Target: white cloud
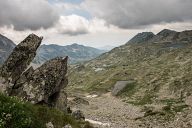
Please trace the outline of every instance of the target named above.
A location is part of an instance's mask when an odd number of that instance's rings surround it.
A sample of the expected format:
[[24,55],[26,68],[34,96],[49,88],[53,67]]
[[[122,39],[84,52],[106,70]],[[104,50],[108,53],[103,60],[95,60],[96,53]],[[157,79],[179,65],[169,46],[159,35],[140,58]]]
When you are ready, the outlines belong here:
[[67,16],[61,16],[59,22],[56,26],[56,29],[57,27],[59,33],[64,34],[72,35],[87,34],[88,32],[89,25],[89,21],[84,18],[80,16],[74,15],[71,15]]
[[[187,29],[192,29],[192,22],[188,21],[183,21],[167,22],[151,23],[150,26],[146,26],[141,28],[136,26],[142,25],[139,20],[150,20],[156,14],[161,15],[162,11],[156,11],[154,15],[148,14],[145,8],[143,8],[145,13],[141,13],[142,8],[140,7],[147,7],[147,3],[152,9],[151,4],[145,1],[151,1],[153,0],[143,0],[144,2],[138,0],[121,0],[117,1],[113,0],[107,0],[103,1],[99,0],[95,1],[91,1],[85,0],[85,2],[80,5],[75,5],[63,3],[55,3],[52,7],[60,13],[58,20],[54,21],[53,25],[47,28],[40,27],[39,29],[34,29],[32,30],[23,28],[30,28],[30,22],[25,23],[28,26],[22,25],[23,31],[14,28],[16,24],[0,27],[0,32],[17,43],[23,40],[28,34],[33,33],[44,37],[43,43],[53,43],[63,45],[74,43],[78,43],[90,46],[100,47],[101,46],[108,45],[117,46],[126,43],[128,40],[139,32],[146,31],[151,31],[156,33],[160,31],[165,28],[180,31]],[[73,14],[65,15],[65,12],[74,9],[87,9],[91,13],[93,18],[89,19],[79,15]],[[181,1],[179,0],[171,0],[167,1],[167,5],[171,5],[174,1]],[[183,0],[185,3],[180,7],[182,7],[190,0]],[[134,19],[129,20],[131,15]],[[186,19],[183,17],[189,13],[185,14],[181,18]],[[134,2],[139,2],[136,6]],[[173,9],[176,7],[172,7],[169,9]],[[181,12],[185,12],[184,8],[181,8],[184,10]],[[26,16],[25,12],[22,16]],[[144,18],[141,18],[141,14],[142,14]],[[13,0],[16,1],[23,1],[21,0]],[[134,9],[134,7],[139,7],[139,8]],[[38,19],[38,16],[33,18]],[[154,0],[153,1],[158,2],[157,0]],[[93,6],[87,6],[91,4]],[[134,24],[130,23],[134,21]],[[130,1],[130,3],[125,2]],[[122,27],[125,25],[127,27]],[[187,6],[186,7],[190,6],[190,4]],[[133,10],[129,9],[133,8]],[[155,9],[161,9],[160,8]],[[36,23],[36,21],[33,22]]]

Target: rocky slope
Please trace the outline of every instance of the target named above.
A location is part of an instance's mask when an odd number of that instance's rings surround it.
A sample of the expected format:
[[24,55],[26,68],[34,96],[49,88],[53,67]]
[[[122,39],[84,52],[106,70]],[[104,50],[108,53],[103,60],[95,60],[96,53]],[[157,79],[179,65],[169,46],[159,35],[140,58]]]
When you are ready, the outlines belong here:
[[111,92],[114,86],[117,81],[135,81],[131,84],[126,85],[128,86],[117,96],[127,103],[135,106],[139,106],[145,114],[144,116],[137,119],[134,121],[142,121],[138,125],[141,127],[154,127],[156,126],[162,128],[170,126],[171,127],[187,127],[186,124],[190,127],[192,125],[190,121],[192,112],[190,103],[192,98],[191,97],[192,88],[191,84],[192,78],[192,70],[191,66],[192,62],[191,55],[192,57],[192,31],[188,31],[178,32],[165,29],[155,35],[151,33],[141,33],[137,35],[127,43],[108,52],[103,54],[95,59],[86,63],[83,65],[72,66],[69,74],[69,81],[68,91],[79,93],[85,92],[94,93],[92,92],[102,93]]
[[44,45],[40,46],[38,50],[37,51],[37,55],[34,60],[33,62],[36,64],[41,64],[48,60],[52,59],[53,58],[58,57],[69,56],[69,62],[72,63],[82,62],[85,61],[90,60],[96,57],[105,52],[104,50],[100,50],[95,48],[90,47],[77,44],[74,44],[65,46],[61,46],[53,44],[51,45]]
[[15,46],[16,46],[11,40],[0,34],[0,64],[2,64],[7,58],[12,51]]

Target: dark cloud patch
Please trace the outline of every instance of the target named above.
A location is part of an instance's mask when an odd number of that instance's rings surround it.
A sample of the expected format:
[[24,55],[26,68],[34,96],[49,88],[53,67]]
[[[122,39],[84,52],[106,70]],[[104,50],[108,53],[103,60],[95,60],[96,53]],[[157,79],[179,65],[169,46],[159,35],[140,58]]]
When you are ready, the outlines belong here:
[[59,16],[49,3],[45,0],[0,0],[0,26],[9,26],[13,25],[15,30],[17,30],[21,31],[27,29],[36,30],[42,28],[48,28],[52,26],[59,18]]
[[155,24],[163,23],[180,22],[191,20],[192,20],[192,0],[94,0],[86,0],[83,4],[84,7],[94,16],[105,19],[109,24],[112,24],[118,26],[118,27],[127,29],[128,28],[139,28]]

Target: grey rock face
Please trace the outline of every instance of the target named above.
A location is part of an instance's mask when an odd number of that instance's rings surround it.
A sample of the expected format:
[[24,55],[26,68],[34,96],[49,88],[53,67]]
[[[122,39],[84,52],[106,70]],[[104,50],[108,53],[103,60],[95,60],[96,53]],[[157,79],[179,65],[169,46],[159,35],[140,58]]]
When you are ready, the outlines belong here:
[[130,85],[128,84],[131,84],[135,82],[136,81],[117,81],[115,85],[114,84],[114,89],[112,90],[112,94],[113,96],[117,96],[119,93],[123,91],[123,89],[124,89],[128,86]]
[[54,128],[54,124],[53,126],[52,122],[48,122],[50,123],[46,123],[46,128]]
[[64,128],[71,128],[73,127],[69,124],[68,124],[63,127]]
[[27,38],[23,40],[20,44],[15,47],[13,51],[5,62],[2,66],[1,71],[1,76],[7,81],[10,83],[14,84],[16,81],[20,76],[26,69],[30,63],[34,58],[35,57],[37,48],[40,46],[42,40],[43,39],[33,34],[30,34]]
[[[22,75],[19,80],[20,81],[24,81],[24,82],[20,88],[14,90],[16,95],[23,98],[36,104],[39,103],[43,103],[47,104],[51,106],[55,106],[56,100],[58,99],[60,90],[64,87],[67,86],[67,79],[65,76],[67,72],[67,57],[65,58],[56,58],[49,61],[48,61],[40,67],[35,70],[32,74],[28,73],[28,76],[26,75]],[[27,76],[28,78],[26,81]],[[17,87],[17,82],[16,85]]]
[[[67,100],[68,102],[67,98],[67,94],[63,89],[62,92],[61,90],[55,106],[57,108],[60,110],[61,110],[67,113],[68,112],[67,105],[68,104]],[[66,84],[67,84],[67,83],[66,82]]]
[[54,106],[57,104],[57,100],[62,98],[64,102],[59,106],[63,106],[66,110],[66,97],[60,96],[60,90],[68,85],[68,81],[66,76],[67,72],[67,63],[68,57],[63,58],[59,58],[59,57],[46,62],[40,67],[36,69],[35,70],[31,67],[27,69],[27,68],[34,58],[36,54],[36,51],[39,46],[41,42],[42,38],[39,37],[33,34],[31,34],[24,40],[18,45],[15,48],[7,60],[6,60],[1,69],[0,80],[0,90],[9,95],[17,96],[32,103],[37,104],[45,104],[49,106]]

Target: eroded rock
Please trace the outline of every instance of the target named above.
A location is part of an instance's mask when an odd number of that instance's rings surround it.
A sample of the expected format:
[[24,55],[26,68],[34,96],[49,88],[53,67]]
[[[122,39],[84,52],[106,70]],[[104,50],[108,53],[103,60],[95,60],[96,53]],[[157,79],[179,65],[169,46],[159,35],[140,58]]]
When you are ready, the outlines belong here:
[[[34,58],[35,57],[37,48],[41,45],[42,37],[39,37],[33,34],[30,34],[27,38],[22,41],[19,45],[17,45],[9,57],[5,62],[2,67],[0,71],[0,88],[1,92],[3,92],[9,95],[17,96],[30,102],[36,104],[45,104],[49,106],[59,106],[61,109],[61,105],[66,111],[67,97],[65,93],[60,94],[61,89],[67,86],[68,82],[68,80],[66,76],[67,72],[67,63],[68,57],[63,58],[59,57],[48,61],[38,68],[34,70],[32,67],[28,68],[28,67]],[[57,101],[58,99],[62,99],[62,103],[58,104]]]
[[131,80],[127,81],[117,81],[116,84],[115,84],[113,89],[111,93],[112,93],[113,96],[117,96],[119,94],[128,86],[130,86],[130,85],[135,83],[135,81]]
[[5,84],[7,81],[7,93],[9,93],[9,91],[17,80],[18,80],[21,74],[26,70],[28,66],[34,58],[35,57],[37,48],[40,46],[42,39],[42,37],[39,37],[34,34],[31,34],[19,44],[15,47],[13,51],[3,65],[2,65],[0,74],[1,74],[2,79],[4,82]]
[[55,106],[55,104],[57,100],[59,97],[60,90],[66,86],[67,86],[68,82],[68,81],[65,75],[66,75],[67,71],[67,57],[65,58],[56,58],[49,61],[48,61],[40,67],[35,70],[34,71],[31,75],[27,76],[26,75],[22,75],[18,81],[25,81],[25,82],[21,84],[24,85],[20,87],[14,91],[16,95],[25,99],[35,104],[40,103],[38,104],[44,103],[42,104],[47,104],[50,106]]

